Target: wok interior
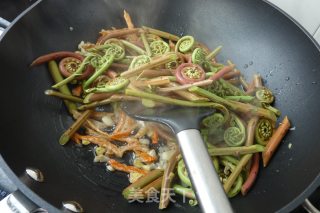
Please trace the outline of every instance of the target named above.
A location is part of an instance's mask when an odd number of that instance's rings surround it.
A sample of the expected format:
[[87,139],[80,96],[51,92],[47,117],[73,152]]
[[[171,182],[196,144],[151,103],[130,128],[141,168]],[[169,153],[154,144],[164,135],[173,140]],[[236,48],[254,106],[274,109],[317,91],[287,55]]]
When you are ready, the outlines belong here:
[[[61,209],[61,201],[74,200],[80,203],[87,212],[101,212],[110,211],[125,212],[129,211],[136,212],[140,211],[153,212],[157,210],[157,204],[130,204],[122,198],[121,191],[128,183],[126,175],[117,172],[113,173],[106,172],[104,165],[93,163],[93,154],[86,148],[76,147],[71,143],[63,147],[58,144],[58,137],[72,122],[60,100],[43,95],[43,91],[53,84],[45,65],[31,69],[28,66],[33,59],[42,54],[62,50],[75,50],[80,41],[95,41],[101,28],[126,27],[122,18],[123,8],[130,13],[136,26],[146,25],[164,30],[178,35],[189,34],[207,45],[212,49],[219,45],[223,45],[223,49],[217,60],[225,63],[230,58],[246,76],[249,81],[253,73],[260,73],[265,80],[266,85],[273,90],[276,96],[276,106],[281,110],[283,115],[288,115],[295,127],[295,131],[290,131],[268,167],[260,171],[258,179],[254,187],[246,197],[238,196],[230,201],[237,212],[272,212],[283,208],[305,191],[305,197],[317,186],[317,182],[311,185],[318,175],[320,156],[318,152],[320,145],[317,140],[319,133],[318,116],[320,112],[317,98],[320,82],[320,71],[319,52],[305,34],[288,19],[265,3],[252,0],[242,1],[223,0],[207,1],[175,1],[163,0],[113,1],[109,0],[101,1],[96,0],[88,2],[83,0],[55,1],[48,0],[41,3],[15,25],[7,34],[0,44],[0,56],[2,76],[1,132],[3,138],[0,148],[1,155],[17,176],[23,176],[25,168],[29,166],[36,167],[44,173],[45,183],[33,183],[28,186],[41,197],[56,207]],[[170,206],[168,212],[197,212],[201,210],[179,202]],[[289,210],[303,201],[301,196]],[[292,143],[292,149],[288,148],[288,143]]]

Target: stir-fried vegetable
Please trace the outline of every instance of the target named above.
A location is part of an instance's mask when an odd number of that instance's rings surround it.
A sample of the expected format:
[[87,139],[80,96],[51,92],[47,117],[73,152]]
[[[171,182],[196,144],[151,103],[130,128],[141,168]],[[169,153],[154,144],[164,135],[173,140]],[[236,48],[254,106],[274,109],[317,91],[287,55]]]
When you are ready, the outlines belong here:
[[[217,111],[200,122],[201,133],[207,145],[210,156],[228,197],[234,197],[241,191],[244,196],[253,187],[259,168],[260,153],[262,153],[263,166],[267,165],[291,125],[287,116],[275,130],[277,119],[281,112],[272,105],[275,99],[271,89],[262,85],[262,77],[254,74],[252,83],[247,83],[243,75],[229,59],[226,65],[218,63],[218,55],[222,50],[222,45],[211,50],[191,35],[181,37],[156,29],[143,26],[139,28],[135,27],[129,14],[125,11],[124,16],[128,28],[102,30],[96,43],[80,42],[78,51],[72,52],[68,51],[54,52],[37,58],[31,65],[39,65],[48,62],[51,75],[54,81],[53,89],[44,91],[46,95],[58,97],[62,99],[75,121],[61,136],[59,141],[62,146],[72,139],[78,146],[93,147],[94,162],[104,163],[109,171],[117,171],[129,174],[130,185],[123,190],[124,199],[147,199],[150,190],[158,190],[160,194],[159,209],[165,209],[169,204],[171,194],[168,189],[172,189],[175,193],[189,199],[189,204],[193,206],[198,203],[186,168],[173,134],[163,125],[133,120],[122,111],[119,105],[121,101],[139,101],[146,107],[162,107],[166,105],[177,105],[187,107],[211,107]],[[127,153],[131,153],[132,158],[128,161],[123,157]]]
[[181,84],[193,83],[195,82],[204,80],[206,75],[205,76],[205,72],[202,67],[196,64],[188,63],[183,63],[185,64],[181,64],[175,71],[176,80]]

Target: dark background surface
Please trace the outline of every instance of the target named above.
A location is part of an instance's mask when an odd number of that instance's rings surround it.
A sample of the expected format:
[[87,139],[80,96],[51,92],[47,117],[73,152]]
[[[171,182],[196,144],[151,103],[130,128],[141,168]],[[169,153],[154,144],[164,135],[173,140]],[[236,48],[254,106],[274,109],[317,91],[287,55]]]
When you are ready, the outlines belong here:
[[33,0],[0,0],[0,17],[1,17],[9,21],[11,21],[24,10],[34,2],[36,2]]
[[[41,73],[33,74],[28,73],[27,75],[23,75],[23,78],[28,79],[32,82],[32,79],[41,78],[45,79],[44,82],[37,82],[35,86],[33,88],[37,89],[41,88],[41,92],[38,94],[31,94],[34,102],[35,100],[36,102],[36,106],[32,106],[38,108],[40,114],[44,113],[44,114],[48,113],[47,111],[51,112],[50,116],[47,118],[51,118],[55,116],[61,119],[59,115],[55,115],[55,111],[59,114],[66,115],[65,112],[60,112],[60,110],[64,110],[63,108],[58,101],[49,100],[45,98],[41,98],[43,89],[47,87],[47,86],[50,82],[45,74]],[[239,67],[242,68],[247,64],[243,64],[244,60],[241,59],[246,59],[254,60],[254,65],[253,67],[249,67],[247,71],[251,74],[254,72],[255,66],[257,64],[261,64],[268,68],[261,70],[264,74],[267,74],[263,77],[267,77],[266,75],[270,74],[269,79],[273,82],[275,82],[274,85],[279,85],[279,84],[284,82],[285,80],[284,79],[288,76],[277,76],[277,74],[281,73],[286,65],[290,67],[290,61],[287,61],[283,64],[277,64],[270,66],[263,64],[264,60],[258,58],[254,56],[251,58],[242,56],[243,58],[239,57],[238,63],[236,63],[243,67]],[[5,1],[1,0],[0,4],[0,16],[6,18],[10,21],[18,14],[27,6],[31,3],[28,1]],[[282,101],[284,106],[289,105],[288,102],[290,103],[290,100],[289,100],[280,94],[280,90],[284,93],[294,92],[296,89],[300,86],[295,84],[298,82],[294,82],[302,76],[300,76],[296,74],[294,74],[290,76],[291,80],[287,83],[287,87],[283,88],[277,88],[279,91],[278,99]],[[63,150],[64,151],[60,150],[60,151],[65,152],[65,155],[69,155],[67,159],[72,159],[76,154],[79,158],[80,157],[79,161],[75,163],[79,170],[77,174],[81,174],[84,170],[85,172],[89,172],[88,169],[81,168],[81,164],[83,164],[82,160],[86,161],[84,160],[89,156],[84,156],[86,155],[82,153],[82,157],[79,153],[76,153],[81,151],[79,150],[75,150],[67,149],[67,151]],[[174,32],[178,33],[182,33],[184,30],[181,28],[185,28],[187,32],[189,26],[181,26],[180,29],[178,25],[175,25],[177,26],[172,25],[168,27],[165,23],[156,23],[162,26],[167,27],[168,30]],[[70,22],[69,23],[65,23],[65,32],[63,33],[70,33],[72,32],[68,32],[68,27],[71,26],[77,26],[79,25],[84,21],[80,19],[81,20],[74,21],[76,20],[69,20]],[[52,45],[50,44],[45,44],[47,49],[41,50],[41,47],[33,49],[36,52],[32,52],[32,57],[33,57],[37,54],[39,54],[42,50],[42,53],[46,51],[52,50]],[[225,43],[226,52],[225,56],[227,56],[231,55],[232,51],[236,51],[238,47],[226,44]],[[65,125],[70,121],[67,119],[62,117],[62,120],[55,120],[57,126],[56,127],[59,131],[63,129],[63,125],[61,128],[61,122]],[[275,23],[275,28],[281,27],[281,24],[285,24],[289,25],[289,28],[293,28],[293,25],[286,20],[281,19],[281,23]],[[281,159],[285,159],[289,156],[288,152],[283,151],[283,152],[279,154],[277,158]],[[294,36],[290,38],[286,41],[290,44],[293,44],[295,40],[295,36],[300,35],[301,32],[297,33],[296,31]],[[31,120],[35,122],[35,123],[39,123],[38,118],[39,120],[39,115],[35,114],[33,114]],[[42,101],[44,101],[46,106],[51,104],[51,105],[55,107],[49,109],[46,111],[42,110],[44,106]],[[120,18],[115,22],[120,25],[124,24],[118,20],[121,20],[118,13],[120,11],[114,11],[114,15]],[[313,89],[311,88],[318,87],[315,85],[311,85],[311,77],[308,85],[302,85],[308,87],[309,91]],[[273,166],[272,168],[272,165],[270,169],[272,173],[276,174],[277,172],[278,167]],[[62,37],[58,35],[57,35],[53,35],[52,41],[57,41]],[[30,31],[31,29],[31,36],[33,32],[35,36],[36,35],[38,34],[35,34],[36,30],[35,26],[31,26]],[[54,25],[53,26],[61,24],[59,21],[60,20],[56,20],[49,23]],[[39,165],[40,166],[43,164],[37,162],[36,158],[32,160],[28,160],[28,161]],[[216,43],[213,44],[215,45],[225,39],[223,37],[219,38],[218,36]],[[40,17],[41,13],[37,14],[33,14],[33,15],[30,19]],[[14,157],[6,156],[5,156],[8,160],[12,162],[14,161]],[[19,170],[21,175],[23,170],[23,166],[18,166],[18,172]],[[295,110],[297,110],[297,108],[292,108],[292,110],[288,113],[294,114]],[[271,15],[278,16],[280,15],[275,12],[273,10]],[[297,44],[298,48],[296,49],[292,46],[292,51],[302,48]],[[57,195],[46,195],[50,199],[55,199],[52,197]],[[242,18],[240,14],[233,14],[235,17]],[[293,144],[294,149],[297,145],[297,149],[302,147],[299,147],[299,144]],[[89,33],[81,36],[87,37],[91,37],[92,38]],[[29,23],[30,25],[30,22],[24,22],[26,23],[21,23],[20,26],[24,27],[24,24]],[[74,187],[75,190],[77,186],[72,183],[71,184],[71,188]],[[34,188],[35,191],[39,190],[42,194],[43,193],[41,189],[37,188]],[[283,42],[285,41],[280,39],[281,40],[275,40],[275,42]],[[301,93],[300,94],[298,90],[297,94],[298,96],[303,97]],[[25,150],[31,151],[30,147],[23,147],[27,149]],[[147,20],[138,20],[138,22],[142,23]],[[193,33],[198,31],[196,30],[193,31],[189,29],[189,32]],[[22,47],[30,47],[29,43],[28,45],[22,45]],[[24,82],[26,83],[21,83],[26,86],[31,84]],[[308,172],[308,168],[304,168],[306,169],[301,172]],[[39,26],[42,26],[43,22],[39,21]],[[202,34],[198,36],[202,37],[206,37],[206,35]],[[295,55],[291,55],[293,59],[298,57]],[[21,118],[22,118],[27,115],[23,115],[20,111]],[[299,124],[297,124],[297,128],[303,128],[303,126],[299,126]],[[272,77],[272,72],[270,71],[277,71],[273,73],[273,74],[276,77]],[[267,38],[263,37],[267,43],[269,41]],[[33,130],[32,127],[27,127],[27,129]],[[31,59],[30,55],[26,58],[29,60]],[[155,20],[149,20],[146,22],[152,22]],[[216,20],[215,24],[222,20]],[[307,41],[304,45],[310,45]],[[16,30],[16,32],[22,32],[23,34],[23,31]],[[102,168],[93,168],[93,170],[100,169]],[[232,31],[234,29],[228,29],[228,27],[226,27],[227,30],[231,30]],[[70,47],[75,44],[69,44],[69,48]],[[282,55],[278,55],[278,57],[285,57]],[[36,140],[34,142],[42,142],[44,141],[40,141]],[[269,18],[267,17],[263,17],[263,13],[262,15],[262,19],[265,18]],[[263,36],[264,31],[263,33],[262,31],[260,36]],[[243,46],[245,44],[240,44],[239,47]],[[94,9],[90,8],[87,9],[91,10],[94,11]],[[268,36],[268,32],[264,32],[267,34],[264,36]],[[37,38],[41,41],[41,36]],[[42,132],[40,136],[45,136]],[[61,175],[58,171],[57,176]],[[244,49],[244,53],[245,52],[249,50]],[[289,143],[288,142],[283,145],[285,146]],[[295,149],[294,151],[293,149],[293,154],[291,153],[293,156],[295,151]],[[59,192],[62,194],[59,194],[63,196],[63,192]],[[301,209],[297,210],[295,212],[299,212]],[[38,20],[34,19],[35,22],[38,22]],[[54,33],[54,31],[50,31],[48,32]],[[246,42],[245,38],[242,42]],[[317,67],[315,71],[319,71]],[[27,109],[31,111],[31,107]],[[280,31],[282,29],[278,28],[279,32]],[[229,38],[232,38],[232,36],[229,35]],[[277,87],[273,87],[274,91],[276,88]],[[21,124],[20,127],[23,127],[23,124]],[[25,158],[29,157],[26,154]],[[49,128],[51,127],[49,126],[44,125]],[[75,165],[71,165],[70,168],[74,166]],[[278,48],[276,47],[269,47],[272,48]],[[306,102],[310,101],[311,100],[306,100]],[[298,160],[299,159],[294,159],[294,161]],[[88,178],[89,182],[91,177]],[[59,9],[63,10],[65,9],[61,8]],[[77,28],[75,28],[75,29],[77,33]],[[27,37],[28,39],[33,39],[28,37]],[[256,42],[251,40],[250,42]],[[10,47],[7,44],[6,47]],[[40,70],[37,72],[41,72],[44,70],[40,71]],[[25,102],[28,99],[24,99]],[[290,138],[288,138],[288,141],[290,141]],[[51,165],[54,167],[57,165]],[[259,192],[263,193],[265,192],[261,191]],[[4,8],[4,12],[1,12],[3,10]],[[240,37],[240,41],[241,39],[243,37]],[[195,20],[191,20],[189,21],[193,21]],[[283,79],[281,78],[279,77],[283,77]],[[60,178],[62,177],[58,177],[56,178]],[[316,198],[319,196],[315,196]],[[249,2],[250,4],[250,1],[246,1]],[[244,23],[245,21],[241,22]],[[256,8],[259,9],[259,7]],[[78,27],[81,28],[81,26]],[[72,35],[69,36],[72,37]],[[9,54],[11,54],[10,51]],[[310,152],[312,152],[311,149]],[[45,166],[44,163],[43,166]],[[54,176],[54,174],[51,175]],[[227,9],[229,8],[224,8]],[[271,18],[273,17],[268,17]],[[47,20],[50,21],[52,20]],[[246,26],[249,27],[251,26]],[[272,40],[271,38],[270,41]],[[32,42],[31,40],[29,41]],[[262,54],[264,53],[259,53]],[[40,68],[43,69],[45,68]],[[279,79],[274,79],[277,78]],[[53,142],[55,141],[54,139]],[[56,148],[59,149],[61,148]],[[249,64],[249,60],[248,61]]]
[[[35,2],[34,0],[0,0],[0,17],[5,19],[10,22],[14,20],[18,15]],[[0,200],[5,197],[8,193],[14,191],[12,190],[16,190],[16,186],[14,186],[14,185],[5,174],[1,167],[0,168]]]

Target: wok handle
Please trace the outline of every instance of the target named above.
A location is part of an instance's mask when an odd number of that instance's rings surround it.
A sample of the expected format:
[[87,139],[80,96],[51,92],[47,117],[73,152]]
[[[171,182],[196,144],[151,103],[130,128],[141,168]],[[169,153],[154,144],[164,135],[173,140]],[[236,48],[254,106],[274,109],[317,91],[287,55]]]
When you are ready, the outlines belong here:
[[195,189],[197,198],[204,213],[221,213],[219,212],[229,213],[233,212],[231,205],[227,197],[221,184],[218,176],[214,168],[212,160],[208,153],[207,149],[204,143],[200,134],[199,130],[193,129],[188,129],[178,132],[176,135],[179,142],[180,148],[182,152],[183,158],[185,163],[194,189]]
[[18,190],[10,194],[0,201],[0,208],[1,212],[6,213],[13,213],[17,212],[22,213],[44,212],[48,212],[40,208],[35,204],[20,191]]
[[320,213],[320,211],[311,203],[309,199],[305,199],[304,203],[302,205],[305,210],[309,213]]
[[8,27],[10,24],[10,22],[5,19],[1,17],[0,18],[0,26],[4,28]]
[[1,35],[5,29],[6,28],[10,25],[10,22],[1,17],[0,18],[0,37]]

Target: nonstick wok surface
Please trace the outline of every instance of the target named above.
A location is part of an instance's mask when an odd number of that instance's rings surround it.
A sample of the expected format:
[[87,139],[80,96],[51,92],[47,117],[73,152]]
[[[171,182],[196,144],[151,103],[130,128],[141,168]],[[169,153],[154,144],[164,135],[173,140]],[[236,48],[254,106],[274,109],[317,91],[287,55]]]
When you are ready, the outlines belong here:
[[[276,97],[276,107],[282,110],[282,115],[289,115],[295,130],[288,133],[268,167],[261,170],[259,177],[254,187],[246,197],[238,196],[230,200],[236,212],[261,212],[290,211],[302,202],[319,184],[320,161],[319,124],[320,58],[319,50],[307,34],[287,17],[263,1],[249,0],[211,0],[186,1],[126,0],[94,0],[90,1],[80,0],[56,1],[48,0],[41,2],[15,24],[6,34],[0,43],[1,81],[0,87],[2,92],[1,115],[0,129],[2,138],[0,149],[1,156],[0,161],[1,165],[20,190],[35,202],[50,212],[55,212],[62,208],[62,201],[75,200],[83,206],[86,212],[157,212],[157,204],[131,204],[122,198],[121,190],[128,185],[126,174],[107,172],[104,165],[93,163],[93,155],[90,149],[77,147],[71,143],[65,146],[59,146],[58,137],[72,122],[61,100],[43,95],[43,91],[49,88],[53,83],[45,65],[30,69],[29,63],[40,55],[59,50],[75,50],[80,41],[95,41],[101,28],[126,27],[122,17],[124,8],[130,13],[136,26],[146,25],[180,35],[192,35],[207,45],[212,49],[219,45],[223,45],[223,49],[218,58],[221,62],[231,59],[249,80],[254,73],[260,73],[265,80],[266,86],[272,89]],[[26,179],[24,171],[26,167],[34,167],[40,169],[45,177],[45,183],[36,183]],[[200,212],[199,207],[190,207],[180,201],[171,205],[167,212]],[[291,150],[287,147],[292,144]]]

